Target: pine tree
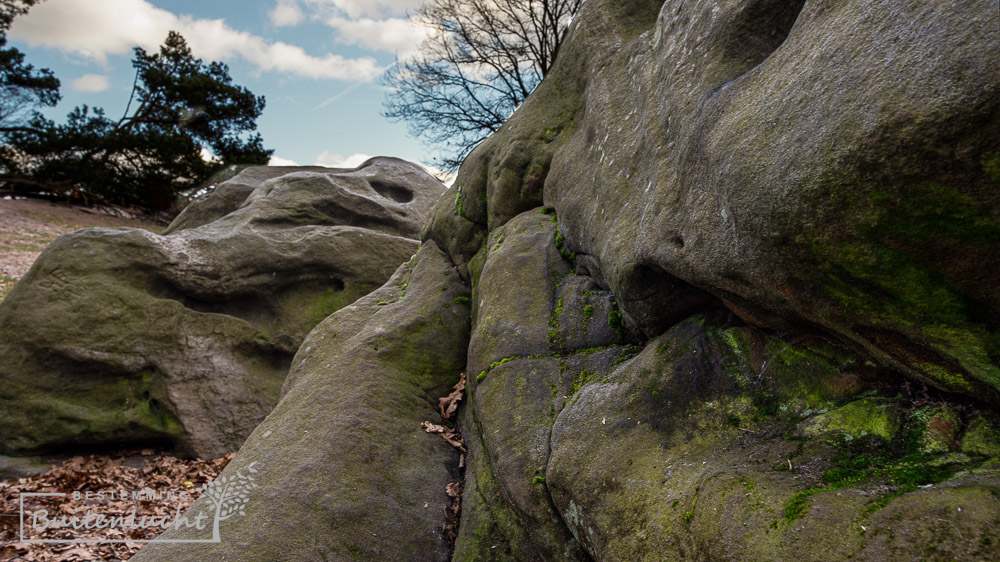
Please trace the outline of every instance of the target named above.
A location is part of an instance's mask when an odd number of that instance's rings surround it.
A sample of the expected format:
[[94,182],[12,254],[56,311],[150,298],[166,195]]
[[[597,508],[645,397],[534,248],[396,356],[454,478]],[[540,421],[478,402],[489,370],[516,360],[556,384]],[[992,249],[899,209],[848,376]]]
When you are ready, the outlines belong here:
[[26,126],[5,131],[5,144],[0,150],[1,179],[16,192],[75,195],[83,199],[99,198],[107,202],[155,211],[169,209],[179,194],[192,190],[216,172],[232,164],[266,164],[272,151],[265,149],[255,124],[265,105],[264,97],[257,97],[244,87],[233,84],[227,66],[219,61],[206,64],[194,56],[181,34],[171,31],[158,53],[151,54],[137,47],[132,61],[136,74],[133,91],[122,118],[114,122],[101,108],[75,107],[64,124],[56,124],[36,112]]

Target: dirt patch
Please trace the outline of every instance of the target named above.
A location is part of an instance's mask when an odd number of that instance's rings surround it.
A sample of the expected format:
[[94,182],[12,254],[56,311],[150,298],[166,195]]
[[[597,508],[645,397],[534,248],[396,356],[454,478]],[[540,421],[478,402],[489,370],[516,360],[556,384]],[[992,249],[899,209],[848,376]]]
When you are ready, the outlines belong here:
[[93,227],[116,228],[120,227],[139,228],[158,233],[166,227],[140,217],[114,215],[114,211],[82,207],[31,199],[16,200],[0,199],[0,300],[2,300],[20,277],[26,273],[43,249],[60,235],[84,228]]

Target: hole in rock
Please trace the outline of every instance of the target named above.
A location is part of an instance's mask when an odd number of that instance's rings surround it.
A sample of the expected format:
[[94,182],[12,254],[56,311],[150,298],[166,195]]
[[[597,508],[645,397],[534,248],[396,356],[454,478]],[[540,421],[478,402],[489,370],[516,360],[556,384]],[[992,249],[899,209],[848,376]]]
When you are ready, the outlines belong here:
[[687,317],[701,310],[706,310],[721,306],[714,297],[672,275],[655,263],[637,264],[626,269],[621,279],[620,290],[615,294],[622,308],[647,337],[655,336]]
[[372,178],[369,183],[373,189],[383,197],[390,199],[399,203],[406,203],[412,201],[414,197],[412,191],[404,187]]
[[756,0],[745,5],[726,27],[725,54],[726,58],[739,60],[744,64],[747,71],[757,66],[784,43],[791,31],[806,0]]

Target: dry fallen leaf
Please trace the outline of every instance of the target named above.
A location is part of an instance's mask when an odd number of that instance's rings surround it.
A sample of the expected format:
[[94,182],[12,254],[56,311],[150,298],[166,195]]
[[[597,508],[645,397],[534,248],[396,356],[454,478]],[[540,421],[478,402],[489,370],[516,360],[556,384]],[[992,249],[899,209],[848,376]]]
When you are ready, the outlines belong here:
[[447,396],[439,399],[439,410],[443,419],[450,420],[457,410],[459,403],[462,399],[466,384],[466,373],[460,373],[460,378],[457,384],[453,386],[454,391]]
[[78,547],[61,553],[61,558],[64,560],[92,560],[92,553],[84,548]]
[[457,536],[457,526],[460,518],[461,506],[461,482],[456,482],[448,483],[445,488],[446,493],[451,499],[451,506],[445,505],[444,511],[446,522],[442,526],[442,531],[445,537],[449,538],[449,540],[454,540]]
[[424,428],[427,433],[443,433],[449,430],[443,426],[434,424],[427,421],[421,422],[421,427]]
[[[21,507],[19,494],[27,492],[58,492],[62,493],[117,490],[153,490],[161,499],[153,501],[84,500],[72,501],[62,497],[35,497],[25,500],[26,508],[48,510],[55,517],[79,515],[98,504],[110,512],[125,512],[135,507],[137,515],[173,515],[176,509],[185,510],[194,498],[190,494],[186,500],[177,494],[185,490],[184,481],[201,484],[212,481],[232,458],[232,454],[213,460],[183,460],[161,453],[142,460],[146,464],[141,468],[133,468],[124,463],[127,456],[136,461],[136,456],[149,457],[151,450],[123,451],[115,455],[93,455],[73,457],[37,476],[0,481],[0,532],[0,560],[20,560],[41,562],[83,560],[127,560],[144,545],[136,542],[71,544],[67,543],[16,543],[20,530],[17,516]],[[139,529],[126,534],[120,529],[108,529],[105,537],[121,540],[148,540],[157,536],[155,530]],[[45,539],[77,539],[73,531],[63,529],[46,533]],[[174,498],[163,498],[167,492],[174,492]]]
[[421,425],[427,433],[437,434],[454,447],[463,453],[467,452],[460,437],[455,431],[442,426],[433,424],[425,420]]

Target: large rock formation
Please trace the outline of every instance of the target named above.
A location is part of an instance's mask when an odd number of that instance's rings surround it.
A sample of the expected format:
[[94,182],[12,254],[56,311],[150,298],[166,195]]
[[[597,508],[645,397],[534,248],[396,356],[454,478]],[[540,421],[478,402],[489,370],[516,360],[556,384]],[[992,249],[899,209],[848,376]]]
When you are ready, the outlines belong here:
[[495,228],[520,212],[542,204],[558,210],[561,234],[580,265],[617,295],[628,322],[647,336],[657,335],[702,300],[689,285],[711,294],[748,320],[782,329],[818,328],[875,359],[939,387],[1000,402],[998,319],[1000,315],[1000,286],[992,274],[1000,259],[1000,154],[997,149],[1000,72],[991,46],[1000,41],[994,7],[978,2],[817,2],[757,0],[750,2],[704,1],[681,5],[640,2],[590,8],[554,70],[502,132],[472,154],[456,180],[462,217],[445,204],[431,227],[433,236],[463,242],[449,249],[464,262],[479,248],[473,236],[452,234]]
[[308,332],[325,317],[381,285],[415,251],[421,221],[445,187],[417,166],[394,159],[375,158],[354,170],[250,168],[193,204],[163,236],[136,229],[86,229],[58,238],[0,305],[0,449],[12,454],[134,441],[167,442],[190,454],[212,458],[235,450],[275,404],[293,355]]
[[[468,367],[475,375],[462,425],[469,451],[462,519],[454,560],[657,560],[908,559],[914,552],[964,560],[981,559],[1000,538],[1000,432],[995,410],[935,394],[912,393],[898,375],[825,338],[806,333],[780,335],[747,324],[718,303],[701,306],[660,335],[648,340],[619,323],[617,296],[599,287],[592,279],[573,270],[557,248],[555,224],[540,209],[523,212],[493,232],[483,267],[470,263],[478,309],[470,341]],[[508,318],[519,318],[515,337]]]
[[265,182],[290,173],[310,172],[329,173],[349,171],[348,170],[319,167],[253,166],[242,169],[232,177],[219,183],[207,194],[194,200],[182,210],[162,234],[170,234],[179,230],[198,227],[209,223],[239,209],[255,189]]
[[[706,2],[591,2],[581,15],[551,74],[503,129],[474,151],[457,176],[455,202],[443,198],[427,230],[469,274],[476,306],[468,369],[481,374],[463,424],[471,446],[457,560],[497,559],[498,549],[514,560],[589,557],[596,559],[896,559],[921,554],[970,560],[987,556],[998,539],[1000,480],[996,410],[1000,397],[998,356],[1000,204],[997,141],[1000,136],[1000,82],[992,46],[1000,40],[995,7],[972,2]],[[542,204],[558,212],[558,227],[546,252],[561,251],[577,274],[543,283],[521,268],[504,276],[531,296],[504,293],[491,281],[512,238],[491,242]],[[622,310],[605,317],[637,345],[638,355],[614,365],[600,356],[615,349],[556,347],[570,301],[563,297],[581,275],[599,286]],[[900,375],[983,401],[918,393]],[[527,314],[515,347],[497,322]],[[596,307],[578,296],[575,314],[595,314]]]
[[[409,455],[435,436],[414,434],[419,419],[436,421],[430,388],[454,377],[454,372],[415,387],[429,359],[452,369],[465,349],[470,384],[460,424],[468,451],[455,560],[666,560],[991,559],[1000,541],[1000,369],[997,357],[1000,218],[1000,82],[994,56],[1000,36],[995,2],[916,0],[697,0],[686,2],[592,0],[584,5],[549,75],[502,129],[471,153],[423,233],[432,275],[408,280],[406,296],[379,316],[374,299],[396,300],[405,271],[373,296],[327,320],[302,349],[280,403],[225,472],[230,476],[257,459],[265,489],[248,500],[265,506],[222,524],[222,544],[210,548],[162,543],[140,553],[138,559],[287,558],[444,560],[448,553],[427,539],[433,514],[402,525],[394,514],[365,534],[338,513],[414,511],[426,500],[443,526],[444,491],[411,486],[414,469],[436,486],[455,474],[454,458],[416,453],[405,467],[390,464],[385,478],[358,471],[383,469],[389,450]],[[471,291],[468,341],[459,341],[454,325],[429,346],[426,326],[445,320],[464,326],[443,294],[461,294],[445,255]],[[274,491],[299,488],[314,491],[313,500],[283,501]],[[385,420],[377,441],[353,416]],[[331,408],[324,398],[353,392],[360,399]],[[386,391],[408,407],[385,406],[375,395]],[[413,326],[412,309],[427,310],[430,324]],[[370,334],[371,349],[344,337],[353,333]],[[280,516],[263,516],[268,501],[280,503]],[[416,358],[395,350],[423,346]],[[301,533],[286,524],[305,520]]]
[[[148,560],[447,560],[450,547],[442,532],[446,483],[459,480],[459,452],[444,441],[421,430],[421,421],[435,419],[436,397],[446,394],[464,366],[469,325],[468,289],[447,257],[433,242],[425,244],[412,260],[402,266],[385,286],[329,317],[311,333],[296,356],[277,407],[251,435],[227,471],[231,475],[252,465],[258,490],[247,503],[244,515],[221,527],[221,541],[216,544],[150,544],[140,553]],[[211,539],[213,529],[170,531],[162,538]],[[188,513],[212,513],[212,504],[202,497]]]

